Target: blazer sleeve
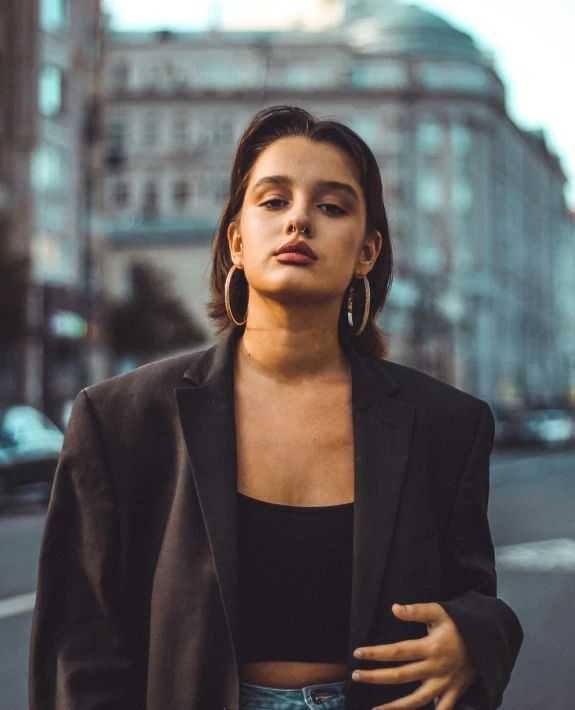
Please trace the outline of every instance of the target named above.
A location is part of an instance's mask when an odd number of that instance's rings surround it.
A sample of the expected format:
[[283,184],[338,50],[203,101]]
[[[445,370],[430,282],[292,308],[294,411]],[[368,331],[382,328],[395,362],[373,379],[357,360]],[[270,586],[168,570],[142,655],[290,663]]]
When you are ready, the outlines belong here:
[[497,597],[497,581],[494,549],[487,515],[489,494],[489,462],[494,440],[495,426],[493,414],[488,404],[483,401],[483,411],[474,442],[467,460],[451,514],[449,526],[443,544],[443,563],[446,581],[443,588],[447,599],[438,602],[450,616],[457,627],[477,668],[479,676],[459,699],[456,708],[462,710],[494,710],[502,704],[503,692],[509,682],[524,636],[521,624],[514,611],[501,599]]
[[120,543],[118,518],[110,470],[94,409],[85,390],[81,390],[74,401],[56,470],[42,538],[38,569],[36,599],[32,623],[29,671],[29,710],[102,710],[136,707],[130,696],[132,661],[124,643],[119,568]]

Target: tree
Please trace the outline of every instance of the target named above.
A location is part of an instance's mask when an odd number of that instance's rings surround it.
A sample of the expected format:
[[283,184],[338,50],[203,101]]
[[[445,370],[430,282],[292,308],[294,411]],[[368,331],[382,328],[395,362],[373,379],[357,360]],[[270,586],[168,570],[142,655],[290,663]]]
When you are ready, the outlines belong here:
[[132,291],[129,300],[112,305],[105,325],[112,350],[119,356],[131,356],[143,361],[186,347],[192,347],[206,341],[205,333],[188,312],[180,300],[171,293],[168,273],[143,261],[131,263],[130,272]]

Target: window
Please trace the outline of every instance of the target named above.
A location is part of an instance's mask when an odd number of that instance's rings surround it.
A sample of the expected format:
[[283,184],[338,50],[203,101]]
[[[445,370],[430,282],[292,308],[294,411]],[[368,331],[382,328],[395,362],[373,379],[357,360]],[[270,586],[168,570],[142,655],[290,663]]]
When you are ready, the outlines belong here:
[[432,275],[439,274],[446,267],[446,256],[445,252],[438,243],[438,237],[436,231],[431,223],[424,223],[421,236],[422,240],[415,254],[417,267],[426,274]]
[[183,117],[177,117],[174,122],[174,126],[173,139],[175,148],[185,148],[187,144],[188,132],[188,125],[187,120]]
[[127,122],[125,118],[117,116],[114,120],[107,124],[106,129],[107,148],[106,163],[109,168],[113,171],[119,171],[123,169],[126,159],[127,129]]
[[108,138],[111,140],[123,141],[126,135],[126,120],[123,115],[115,118],[108,123],[107,132]]
[[167,88],[171,88],[177,90],[185,89],[188,85],[188,73],[185,65],[176,64],[170,60],[164,66],[165,79]]
[[114,191],[114,203],[117,208],[123,209],[129,206],[130,197],[130,193],[128,183],[124,180],[119,180],[115,182]]
[[153,147],[156,145],[158,138],[158,125],[157,121],[155,117],[149,117],[145,119],[144,128],[144,142],[145,146],[149,147]]
[[158,215],[158,193],[156,184],[152,181],[148,181],[146,184],[144,194],[143,214],[145,220],[154,220]]
[[129,70],[128,65],[123,59],[114,65],[111,76],[113,88],[117,90],[125,90],[128,84]]
[[64,80],[62,70],[56,65],[47,64],[42,67],[39,77],[39,110],[45,116],[50,117],[58,115],[62,110],[63,106]]
[[422,85],[426,88],[434,90],[474,91],[482,92],[489,88],[489,76],[482,67],[468,64],[449,63],[433,64],[423,63],[419,68],[419,78]]
[[349,70],[349,81],[350,85],[356,88],[372,88],[387,89],[391,90],[407,86],[409,80],[408,69],[406,64],[402,62],[394,62],[389,60],[384,63],[369,63],[357,65]]
[[240,67],[237,63],[230,63],[220,64],[208,61],[201,66],[196,66],[196,79],[195,83],[198,88],[207,89],[219,89],[223,90],[230,89],[236,89],[241,82]]
[[421,172],[418,177],[418,202],[419,206],[424,212],[433,213],[440,211],[443,205],[443,186],[440,175],[435,172]]
[[161,81],[161,67],[155,65],[144,67],[141,71],[141,84],[144,89],[156,90],[159,86]]
[[443,138],[442,129],[442,125],[433,117],[424,117],[418,122],[417,129],[417,146],[419,151],[428,154],[435,154],[440,152]]
[[172,79],[174,88],[183,88],[187,87],[188,83],[187,73],[184,67],[176,66],[173,68]]
[[68,0],[41,0],[40,5],[40,24],[43,30],[50,32],[58,32],[64,29],[68,26],[69,18],[69,4]]
[[108,142],[108,147],[123,154],[126,145],[127,131],[126,125],[126,121],[122,119],[117,119],[109,123],[106,131]]
[[41,283],[53,281],[54,282],[61,282],[65,274],[65,264],[63,240],[58,234],[46,231],[42,231],[35,234],[32,243],[32,253],[34,277]]
[[183,210],[187,205],[189,201],[191,194],[188,182],[182,179],[183,180],[178,180],[174,183],[173,194],[173,199],[174,205],[177,210]]
[[454,154],[461,157],[466,156],[470,152],[472,136],[469,128],[464,124],[456,123],[451,126],[450,139],[451,137],[451,149]]
[[350,123],[353,130],[369,145],[373,147],[378,135],[378,131],[375,122],[374,117],[362,114],[358,114],[351,119]]
[[459,213],[466,213],[470,211],[473,203],[473,189],[468,179],[462,176],[460,176],[453,181],[452,188],[452,205],[454,210]]
[[68,157],[60,146],[44,142],[39,144],[34,154],[32,162],[32,180],[35,189],[41,192],[61,191],[67,186],[68,172]]
[[286,87],[291,88],[308,88],[318,84],[318,70],[315,66],[311,66],[304,64],[294,64],[287,67],[284,74],[284,79]]
[[224,146],[229,145],[233,142],[234,135],[233,132],[233,122],[230,116],[219,114],[214,114],[206,122],[204,127],[205,133],[205,141],[211,145],[220,145]]
[[219,142],[225,145],[232,143],[234,138],[233,123],[232,118],[228,116],[221,116],[219,124]]
[[62,262],[62,248],[61,239],[55,234],[47,232],[41,232],[36,234],[34,244],[34,255],[37,262],[47,269],[54,270],[58,270]]

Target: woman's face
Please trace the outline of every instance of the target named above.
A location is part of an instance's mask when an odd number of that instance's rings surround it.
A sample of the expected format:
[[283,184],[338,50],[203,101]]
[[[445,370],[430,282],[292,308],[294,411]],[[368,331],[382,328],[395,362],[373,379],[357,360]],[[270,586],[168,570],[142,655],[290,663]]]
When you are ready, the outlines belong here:
[[[267,147],[255,162],[246,191],[239,224],[228,227],[228,238],[234,263],[242,265],[251,290],[285,302],[301,302],[303,298],[318,300],[337,300],[338,305],[352,278],[369,272],[381,248],[381,234],[365,241],[366,204],[354,162],[344,151],[329,143],[315,143],[304,137],[288,137],[279,139]],[[288,263],[276,258],[276,252],[286,241],[303,240],[312,248],[317,258],[309,263]]]

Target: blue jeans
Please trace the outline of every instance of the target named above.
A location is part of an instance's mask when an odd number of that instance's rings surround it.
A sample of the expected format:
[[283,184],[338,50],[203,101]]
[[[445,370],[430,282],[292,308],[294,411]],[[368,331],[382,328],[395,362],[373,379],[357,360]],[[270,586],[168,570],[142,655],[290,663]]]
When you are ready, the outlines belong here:
[[240,686],[240,710],[344,710],[344,694],[345,680],[340,682],[312,685],[297,689],[285,689],[256,685],[242,682]]

